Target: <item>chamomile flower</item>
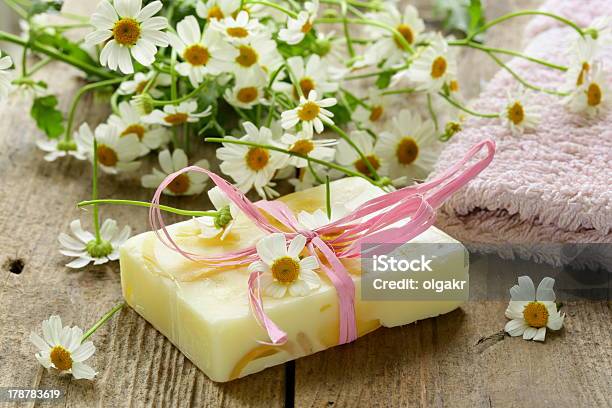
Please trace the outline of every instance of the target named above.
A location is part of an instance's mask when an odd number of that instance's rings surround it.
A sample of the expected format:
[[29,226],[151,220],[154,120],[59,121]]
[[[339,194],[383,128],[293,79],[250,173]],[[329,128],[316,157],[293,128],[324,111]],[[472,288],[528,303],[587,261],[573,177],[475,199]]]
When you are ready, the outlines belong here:
[[132,134],[137,136],[141,146],[141,155],[145,155],[151,150],[157,149],[162,145],[166,144],[169,138],[167,129],[160,126],[145,123],[144,118],[135,107],[132,103],[124,101],[118,105],[118,113],[110,116],[107,122],[118,129],[120,136],[123,137]]
[[242,42],[235,45],[235,50],[237,54],[233,60],[231,66],[231,70],[237,75],[242,75],[247,71],[255,69],[259,69],[268,74],[273,72],[284,62],[277,49],[277,45],[275,41],[266,37],[255,37],[246,42]]
[[230,16],[240,8],[241,4],[241,0],[197,0],[196,12],[199,17],[209,20],[221,20],[228,16]]
[[12,70],[10,70],[13,64],[11,57],[6,55],[2,58],[2,53],[0,50],[0,101],[1,101],[8,97],[9,94],[12,89]]
[[365,128],[375,130],[379,130],[382,128],[389,117],[389,109],[392,98],[388,96],[383,95],[378,91],[374,89],[370,89],[367,101],[368,107],[358,104],[352,115],[352,119],[356,122],[361,124]]
[[[97,158],[101,169],[106,172],[112,174],[116,174],[120,172],[127,172],[136,170],[141,164],[134,159],[138,158],[142,151],[141,145],[136,135],[132,134],[121,136],[117,127],[109,124],[101,124],[95,130],[95,137],[97,140]],[[90,126],[81,126],[78,133],[76,133],[74,137],[77,144],[81,145],[90,161],[93,161],[93,148],[94,136],[89,127]]]
[[[278,196],[277,192],[272,189],[276,185],[271,181],[276,171],[284,166],[286,162],[285,154],[260,147],[254,147],[230,143],[223,143],[223,147],[216,150],[217,158],[222,161],[220,168],[223,173],[233,178],[238,189],[245,193],[253,187],[262,198]],[[264,145],[273,145],[277,143],[272,140],[272,131],[266,127],[258,128],[250,122],[245,122],[243,126],[247,134],[238,140],[246,141]]]
[[[362,65],[372,65],[386,59],[385,66],[391,66],[405,63],[405,56],[403,52],[406,51],[405,46],[400,39],[386,30],[374,28],[369,30],[374,36],[381,37],[370,45],[366,51]],[[425,28],[423,20],[419,18],[417,9],[411,5],[407,5],[401,14],[395,7],[391,6],[384,12],[373,15],[375,20],[394,28],[409,45],[413,46],[417,41]]]
[[[336,149],[336,154],[335,158],[338,163],[344,166],[349,166],[365,175],[372,176],[371,172],[367,164],[352,146],[342,138],[338,143]],[[381,159],[374,150],[374,145],[373,138],[366,131],[354,131],[349,134],[350,140],[356,145],[363,154],[370,165],[377,172],[381,165]]]
[[528,129],[536,129],[540,119],[539,108],[527,104],[528,96],[526,93],[522,92],[515,95],[508,94],[508,101],[504,109],[500,114],[501,120],[511,131],[515,135],[523,132]]
[[306,295],[321,285],[319,276],[313,271],[320,266],[315,256],[299,257],[308,240],[302,235],[297,235],[291,241],[288,246],[284,234],[274,233],[259,240],[256,247],[259,259],[248,266],[250,271],[258,271],[263,273],[260,278],[260,287],[265,295],[276,298],[282,298],[288,293],[294,297]]
[[220,188],[216,186],[207,192],[211,202],[217,211],[217,215],[214,217],[201,217],[194,219],[200,227],[200,237],[205,238],[213,238],[218,237],[222,240],[228,235],[232,228],[235,220],[240,212],[239,208],[234,203],[230,201]]
[[119,70],[126,75],[134,72],[132,57],[144,66],[150,66],[154,61],[158,46],[165,48],[168,44],[168,37],[163,31],[168,25],[167,18],[154,15],[162,9],[162,1],[153,1],[142,8],[141,0],[115,0],[112,4],[107,0],[102,0],[98,5],[96,11],[92,14],[91,23],[96,30],[86,36],[86,44],[91,45],[105,43],[100,55],[100,63],[112,70]]
[[[177,148],[171,154],[169,150],[164,150],[159,152],[158,159],[161,169],[153,168],[152,173],[142,176],[141,181],[143,187],[148,188],[156,189],[168,175],[184,168],[188,166],[188,160],[187,156],[183,150]],[[182,196],[199,194],[203,191],[208,179],[208,175],[198,172],[180,173],[163,191],[163,193],[172,196]],[[193,164],[197,166],[208,169],[209,165],[207,160],[203,159]]]
[[417,84],[417,89],[432,92],[436,92],[443,88],[444,85],[449,83],[456,78],[457,70],[455,55],[444,38],[439,34],[437,34],[414,62],[410,70],[398,74],[394,77],[394,81],[399,79],[403,75],[409,75],[409,79]]
[[93,356],[95,351],[95,347],[91,341],[82,342],[83,330],[76,326],[71,327],[62,325],[61,318],[56,315],[52,315],[49,319],[42,322],[42,329],[43,337],[34,332],[30,333],[29,339],[38,350],[35,356],[41,365],[47,369],[52,367],[61,372],[70,372],[75,379],[85,379],[92,380],[97,374],[93,368],[83,362]]
[[[148,83],[155,77],[156,73],[153,71],[146,72],[148,73],[138,72],[131,78],[133,79],[122,82],[119,88],[119,95],[135,95],[142,94]],[[164,93],[156,89],[158,86],[165,87],[169,86],[171,82],[171,78],[169,74],[159,73],[153,82],[148,88],[148,92],[152,97],[157,98],[161,97]]]
[[267,36],[267,33],[265,33],[263,25],[256,19],[250,17],[248,11],[241,10],[236,17],[228,16],[221,20],[213,20],[211,27],[223,35],[229,40],[235,42],[247,42],[254,37],[261,35]]
[[432,169],[437,157],[436,150],[436,139],[433,123],[428,120],[423,121],[417,112],[413,114],[410,110],[403,110],[393,119],[391,130],[380,133],[375,149],[376,155],[380,161],[380,172],[395,180],[423,180]]
[[208,106],[204,111],[196,112],[198,109],[197,101],[192,100],[182,102],[178,105],[165,105],[163,110],[156,109],[143,119],[146,123],[159,124],[170,127],[182,125],[186,123],[197,123],[201,118],[208,117],[212,111],[212,107]]
[[505,314],[508,319],[512,319],[505,325],[505,331],[512,336],[522,336],[526,340],[545,341],[546,328],[553,330],[558,330],[562,327],[565,315],[558,312],[555,302],[555,294],[553,290],[554,279],[548,277],[543,279],[538,286],[537,291],[531,278],[527,276],[518,277],[518,285],[513,286],[510,290],[511,300]]
[[335,98],[326,98],[318,100],[318,95],[315,90],[311,90],[308,95],[308,99],[301,96],[299,105],[295,108],[291,110],[282,112],[281,117],[281,124],[284,129],[289,129],[295,127],[298,123],[302,125],[302,130],[306,136],[313,136],[313,126],[317,133],[321,133],[324,129],[324,124],[333,125],[334,123],[332,119],[333,113],[325,108],[330,107],[335,105],[337,101]]
[[[72,156],[79,160],[86,160],[86,153],[81,145],[77,144],[75,140],[53,139],[44,139],[36,142],[37,146],[43,151],[48,153],[44,156],[44,160],[51,162],[61,157]],[[89,126],[85,123],[82,123],[81,128]]]
[[231,105],[243,109],[250,109],[255,105],[265,102],[264,88],[266,87],[267,83],[266,75],[260,70],[252,70],[245,73],[246,74],[236,76],[234,87],[226,89],[224,97],[227,102]]
[[609,109],[612,105],[612,96],[610,87],[607,81],[609,75],[604,70],[602,65],[597,62],[591,69],[588,75],[585,76],[584,83],[576,88],[564,101],[572,112],[581,113],[583,112],[593,117]]
[[237,54],[236,50],[223,40],[219,33],[212,30],[206,29],[202,31],[195,17],[191,15],[186,17],[177,24],[177,34],[169,33],[169,40],[175,50],[183,61],[176,65],[176,71],[183,76],[189,77],[191,83],[195,88],[202,82],[207,74],[217,75],[227,70],[230,62],[235,58]]
[[[281,139],[281,143],[289,151],[320,160],[332,161],[336,150],[331,146],[335,146],[337,143],[337,139],[323,139],[313,140],[312,135],[308,136],[303,132],[299,132],[295,135],[291,134],[284,134]],[[291,156],[286,164],[300,168],[308,167],[308,161],[303,158],[295,156]]]
[[587,36],[579,38],[573,45],[570,50],[568,69],[565,74],[566,82],[564,89],[571,91],[584,84],[585,78],[589,73],[594,63],[598,49],[596,41]]
[[319,209],[311,213],[310,212],[302,211],[297,215],[298,222],[304,227],[309,230],[314,230],[320,228],[338,220],[349,214],[349,209],[345,205],[339,204],[341,205],[333,205],[331,209],[331,219],[325,210]]
[[65,266],[72,268],[81,268],[92,262],[95,265],[103,264],[109,261],[113,261],[119,259],[119,247],[129,238],[131,231],[131,227],[127,226],[120,230],[117,225],[116,221],[112,219],[106,219],[103,223],[100,229],[100,240],[98,241],[94,235],[82,228],[80,220],[76,219],[70,223],[70,228],[74,236],[63,233],[59,234],[58,239],[62,247],[59,252],[64,255],[75,258]]
[[308,1],[304,3],[304,10],[300,11],[297,18],[287,18],[287,28],[282,28],[279,32],[279,39],[284,42],[293,45],[300,43],[308,33],[312,30],[319,7],[319,0],[312,1]]
[[[299,85],[304,96],[308,96],[310,91],[314,90],[320,95],[338,90],[338,78],[332,78],[328,70],[328,65],[322,62],[321,58],[317,55],[313,54],[306,60],[300,56],[291,57],[287,59],[287,63],[296,81]],[[299,95],[294,85],[284,82],[276,82],[274,86],[275,90],[286,93],[293,96],[296,100],[299,99]]]

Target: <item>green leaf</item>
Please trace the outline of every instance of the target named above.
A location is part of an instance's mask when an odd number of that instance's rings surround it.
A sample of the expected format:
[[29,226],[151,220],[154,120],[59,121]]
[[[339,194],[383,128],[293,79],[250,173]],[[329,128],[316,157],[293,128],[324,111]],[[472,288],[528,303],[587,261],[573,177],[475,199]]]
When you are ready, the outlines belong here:
[[391,71],[386,73],[380,74],[377,79],[375,85],[380,89],[384,89],[388,87],[390,83],[392,75]]
[[470,0],[470,3],[467,9],[469,17],[468,35],[472,34],[485,25],[484,9],[483,8],[480,0]]
[[38,127],[40,129],[50,138],[56,138],[64,132],[63,115],[56,107],[58,103],[57,99],[53,94],[41,97],[35,98],[30,112]]
[[35,41],[40,44],[49,46],[58,50],[62,53],[76,59],[93,66],[97,66],[98,62],[93,60],[89,54],[81,48],[76,43],[72,42],[59,33],[52,34],[44,32],[38,32],[35,37]]

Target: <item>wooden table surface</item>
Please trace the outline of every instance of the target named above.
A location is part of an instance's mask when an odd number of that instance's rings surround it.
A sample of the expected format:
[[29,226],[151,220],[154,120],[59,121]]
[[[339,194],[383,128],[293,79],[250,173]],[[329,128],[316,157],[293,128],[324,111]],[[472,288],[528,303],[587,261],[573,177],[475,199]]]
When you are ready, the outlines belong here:
[[[118,262],[74,271],[63,266],[68,260],[58,253],[57,233],[68,230],[68,222],[79,217],[90,228],[90,213],[76,208],[75,202],[89,198],[91,169],[88,163],[74,160],[45,161],[33,142],[40,136],[29,117],[29,105],[13,97],[7,109],[0,112],[0,298],[0,386],[63,389],[67,395],[60,403],[66,406],[181,406],[284,406],[389,406],[516,407],[529,405],[566,407],[587,406],[611,406],[612,348],[610,333],[610,303],[579,301],[565,305],[567,316],[565,329],[548,337],[545,345],[502,336],[500,332],[506,322],[504,312],[508,300],[471,301],[452,313],[398,328],[378,330],[358,340],[230,383],[214,384],[157,331],[130,308],[124,309],[91,337],[97,349],[91,364],[100,372],[95,381],[78,381],[43,370],[34,357],[35,348],[27,340],[30,331],[39,331],[41,321],[52,314],[60,314],[64,323],[90,327],[103,313],[122,300]],[[141,188],[137,174],[118,177],[100,177],[100,196],[149,200],[152,192]],[[82,85],[65,66],[53,65],[41,74],[61,96],[62,108],[66,108],[75,90]],[[489,79],[497,69],[477,53],[466,53],[462,58],[477,58],[461,76],[469,93],[476,94],[481,80]],[[102,207],[101,215],[131,225],[137,234],[147,229],[147,212],[136,208]],[[521,28],[529,19],[519,19],[494,30],[489,37],[492,44],[521,48]],[[93,125],[106,118],[105,102],[88,98],[78,116]],[[488,19],[521,7],[538,5],[538,0],[489,2]],[[501,262],[498,269],[510,283],[531,266],[513,262]],[[188,208],[207,208],[204,197],[167,200],[168,204]],[[472,275],[472,290],[482,289],[483,278]]]

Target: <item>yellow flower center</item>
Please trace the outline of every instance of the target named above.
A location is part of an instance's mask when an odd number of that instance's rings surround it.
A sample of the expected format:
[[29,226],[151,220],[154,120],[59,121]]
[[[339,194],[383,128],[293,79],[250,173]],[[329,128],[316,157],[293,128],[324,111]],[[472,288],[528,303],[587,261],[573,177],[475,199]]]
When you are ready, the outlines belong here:
[[601,89],[598,84],[594,83],[591,83],[588,88],[587,93],[587,102],[589,106],[596,106],[600,104],[602,99],[602,94]]
[[312,141],[307,139],[301,139],[294,143],[290,150],[292,152],[304,155],[308,155],[313,149],[314,151],[314,145]]
[[320,107],[314,102],[308,101],[299,108],[297,113],[299,118],[303,121],[311,121],[315,119],[319,115],[320,111]]
[[517,100],[512,106],[508,107],[507,111],[507,115],[509,120],[516,125],[518,125],[523,122],[525,116],[524,109],[521,104]]
[[[305,77],[301,79],[300,79],[299,83],[302,93],[307,98],[310,92],[311,91],[315,89],[315,83],[313,79],[309,77]],[[294,87],[293,94],[294,98],[299,99],[299,96],[296,89]]]
[[137,42],[140,37],[141,31],[140,24],[134,18],[122,18],[115,23],[112,32],[113,37],[117,43],[121,45],[128,46],[133,46]]
[[442,77],[445,73],[447,68],[447,62],[445,58],[441,56],[438,56],[433,62],[431,68],[431,76],[435,79]]
[[185,193],[189,188],[190,184],[190,180],[187,174],[181,174],[173,180],[167,187],[171,192],[177,195]]
[[525,307],[523,311],[523,316],[528,325],[532,327],[538,328],[545,327],[548,321],[549,314],[547,309],[543,303],[539,302],[529,302]]
[[266,167],[269,161],[269,154],[267,150],[263,148],[258,147],[254,147],[249,149],[245,157],[246,162],[249,168],[255,171],[259,171]]
[[118,161],[118,157],[116,151],[111,148],[107,146],[102,144],[97,147],[97,152],[98,160],[103,166],[111,167],[115,166]]
[[379,120],[382,116],[384,112],[384,108],[380,105],[377,105],[372,107],[371,112],[369,118],[370,121],[374,122]]
[[449,84],[449,88],[451,92],[455,92],[459,91],[459,84],[457,80],[451,80]]
[[218,5],[215,5],[208,10],[207,17],[209,19],[216,19],[221,20],[225,17],[221,9]]
[[236,97],[240,102],[245,103],[249,103],[255,101],[258,96],[258,89],[255,87],[244,87],[246,88],[241,88],[237,93]]
[[121,133],[121,136],[125,136],[131,134],[135,134],[141,142],[143,138],[145,133],[145,128],[141,125],[137,124],[133,124],[129,126]]
[[57,369],[61,371],[65,371],[71,369],[73,361],[70,352],[61,346],[58,345],[53,348],[50,353],[50,359],[53,364]]
[[176,126],[184,123],[187,122],[188,118],[188,114],[182,112],[179,112],[165,116],[164,121],[173,126]]
[[256,51],[252,47],[245,45],[241,45],[239,48],[239,54],[235,60],[238,64],[246,68],[248,68],[257,63],[258,59],[258,55]]
[[248,32],[245,28],[241,27],[231,27],[226,29],[227,34],[231,37],[240,38],[244,38],[248,36]]
[[298,278],[300,269],[299,263],[291,257],[286,256],[276,259],[271,266],[271,270],[274,278],[278,281],[282,283],[287,284],[294,282]]
[[312,24],[309,19],[301,28],[301,32],[305,34],[309,32],[310,32],[313,27],[313,24]]
[[199,44],[195,44],[186,48],[183,53],[183,58],[190,64],[194,66],[202,66],[207,64],[209,60],[210,56],[208,49]]
[[[410,26],[406,24],[401,24],[396,27],[396,29],[406,41],[410,44],[412,44],[414,40],[414,35]],[[394,40],[396,44],[399,48],[404,49],[404,45],[400,42],[399,38],[395,37]]]
[[[354,162],[354,165],[357,170],[361,173],[368,176],[371,176],[369,169],[366,163],[363,159],[358,159],[358,160]],[[374,170],[376,170],[380,167],[380,163],[378,159],[375,155],[367,155],[366,158]]]
[[408,136],[403,138],[397,146],[396,151],[396,155],[398,162],[404,165],[408,165],[412,163],[417,159],[419,152],[419,147],[416,141],[411,137]]
[[586,62],[583,62],[582,67],[577,79],[576,84],[578,86],[582,85],[584,82],[584,78],[590,69],[590,65]]

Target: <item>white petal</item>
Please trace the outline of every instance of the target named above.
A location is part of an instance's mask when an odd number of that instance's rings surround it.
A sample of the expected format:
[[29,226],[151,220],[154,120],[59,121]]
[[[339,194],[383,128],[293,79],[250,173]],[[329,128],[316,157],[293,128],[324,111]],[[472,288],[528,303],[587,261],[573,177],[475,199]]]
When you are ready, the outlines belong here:
[[297,279],[294,283],[293,283],[289,285],[289,292],[291,296],[303,296],[307,295],[310,291],[310,289],[308,285],[302,280]]
[[97,374],[94,369],[87,365],[81,362],[74,362],[72,368],[72,374],[75,379],[85,379],[92,380],[95,376]]
[[543,327],[538,329],[536,334],[533,338],[534,341],[545,341],[546,327]]
[[70,227],[74,235],[80,240],[84,243],[87,243],[94,239],[94,236],[90,232],[83,230],[80,220],[76,219],[78,220],[74,220],[70,223]]
[[257,252],[262,261],[269,265],[273,263],[276,258],[286,255],[286,243],[284,234],[280,233],[274,233],[258,241],[256,245]]
[[536,300],[541,301],[549,301],[554,302],[556,297],[553,289],[555,281],[554,279],[549,277],[544,277],[538,286],[536,293]]
[[303,235],[299,234],[294,237],[290,243],[288,248],[287,255],[292,258],[298,258],[298,257],[304,248],[307,240]]
[[526,276],[522,276],[518,278],[518,285],[514,286],[510,289],[511,299],[515,301],[531,301],[535,300],[535,288],[533,282],[530,277]]
[[58,239],[61,245],[66,248],[70,250],[77,251],[82,251],[86,249],[86,244],[64,233],[60,233],[58,237]]
[[91,341],[87,341],[79,346],[72,354],[73,361],[78,362],[83,362],[89,358],[93,355],[95,351],[95,347]]
[[163,171],[167,174],[173,173],[175,170],[173,166],[173,163],[171,155],[169,151],[170,150],[164,150],[159,153],[158,159],[161,167]]
[[117,222],[115,220],[111,219],[106,219],[103,223],[100,229],[100,233],[103,240],[108,241],[110,241],[114,235],[115,235],[118,230]]
[[172,161],[175,171],[187,167],[188,163],[188,159],[187,156],[183,150],[179,149],[175,149],[172,155]]
[[517,336],[523,335],[523,334],[527,328],[528,327],[526,323],[523,319],[516,319],[509,321],[505,326],[505,330],[509,335],[514,337]]
[[285,296],[287,289],[287,285],[279,283],[275,281],[271,283],[268,286],[263,289],[263,293],[268,296],[275,298],[281,298]]
[[300,279],[304,280],[311,288],[317,288],[320,286],[321,282],[319,277],[316,273],[311,270],[307,269],[303,270],[300,275]]
[[44,351],[50,349],[49,345],[36,333],[32,332],[31,331],[29,339],[40,351]]
[[299,263],[301,268],[307,270],[313,270],[318,268],[319,266],[317,259],[315,256],[310,256],[303,258]]
[[523,339],[528,340],[530,340],[534,338],[534,337],[537,333],[537,328],[533,327],[528,327],[525,330],[524,334],[523,332]]
[[137,19],[140,23],[141,22],[148,19],[154,15],[161,10],[162,6],[162,2],[160,1],[154,1],[154,2],[147,4],[136,16],[136,21]]
[[77,269],[81,268],[87,265],[92,260],[88,258],[78,258],[74,260],[65,265],[66,266],[70,268]]

